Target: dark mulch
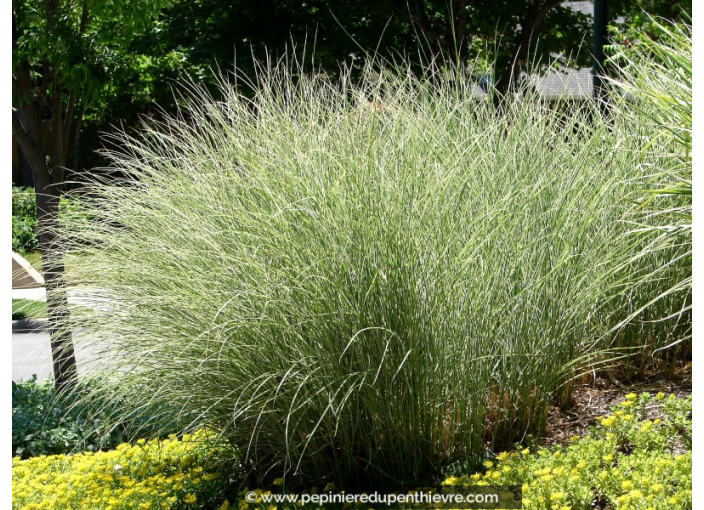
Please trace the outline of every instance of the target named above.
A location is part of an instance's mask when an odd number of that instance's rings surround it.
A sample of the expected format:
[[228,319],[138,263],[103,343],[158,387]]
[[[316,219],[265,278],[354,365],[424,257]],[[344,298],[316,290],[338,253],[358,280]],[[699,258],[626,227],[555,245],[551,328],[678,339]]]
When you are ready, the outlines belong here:
[[[566,444],[572,436],[582,436],[586,435],[588,427],[596,424],[596,418],[608,414],[611,407],[620,403],[624,400],[626,394],[646,392],[654,394],[659,392],[684,397],[691,395],[692,391],[692,366],[690,362],[681,364],[668,379],[658,375],[626,383],[619,383],[612,377],[599,377],[588,383],[583,383],[574,387],[571,405],[563,409],[554,406],[550,408],[546,430],[540,441],[542,445]],[[658,418],[657,408],[649,409],[648,419]]]

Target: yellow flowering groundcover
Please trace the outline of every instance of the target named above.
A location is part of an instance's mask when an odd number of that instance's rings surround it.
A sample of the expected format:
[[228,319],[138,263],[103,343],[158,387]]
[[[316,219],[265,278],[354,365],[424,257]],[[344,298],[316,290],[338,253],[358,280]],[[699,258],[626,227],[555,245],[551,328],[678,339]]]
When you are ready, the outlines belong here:
[[138,441],[136,445],[123,444],[108,452],[88,452],[72,455],[39,456],[24,460],[13,458],[13,479],[12,492],[13,508],[28,510],[39,509],[77,509],[88,508],[98,510],[180,508],[210,508],[224,499],[223,492],[227,477],[221,474],[223,466],[222,459],[227,457],[223,447],[214,445],[216,438],[214,434],[199,431],[179,439],[172,435],[167,440]]
[[[680,399],[673,396],[666,397],[661,393],[653,397],[646,393],[639,395],[632,393],[627,395],[625,401],[612,409],[612,413],[599,419],[589,435],[582,438],[575,437],[571,444],[562,447],[542,448],[533,453],[529,448],[517,451],[499,453],[494,460],[485,462],[486,471],[466,476],[447,478],[444,485],[509,485],[520,484],[523,488],[523,507],[527,509],[572,510],[607,508],[622,510],[667,510],[692,508],[692,453],[691,448],[692,426],[691,418],[692,398]],[[647,419],[648,413],[656,410],[659,418]]]

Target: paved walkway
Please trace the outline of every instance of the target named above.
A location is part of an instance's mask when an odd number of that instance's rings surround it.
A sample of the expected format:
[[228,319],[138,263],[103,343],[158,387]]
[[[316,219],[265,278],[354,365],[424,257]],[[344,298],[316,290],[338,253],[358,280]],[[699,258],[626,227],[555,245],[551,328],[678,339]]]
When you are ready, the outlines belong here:
[[[52,378],[53,372],[49,332],[41,325],[42,321],[13,321],[12,344],[12,381],[26,380],[36,374],[38,380]],[[82,340],[80,333],[74,332],[73,338],[79,374],[90,359],[90,351]],[[27,299],[39,301],[46,301],[46,293],[43,287],[24,289],[12,289],[12,299]],[[95,302],[89,303],[71,294],[69,289],[69,302],[73,304],[80,304],[84,306],[96,306]],[[29,324],[30,328],[25,327]]]
[[[35,329],[20,331],[13,328],[12,339],[12,380],[16,381],[29,379],[36,373],[38,381],[53,377],[53,371],[49,332],[43,329]],[[79,333],[74,332],[73,341],[79,374],[84,371],[92,358],[90,349]]]
[[46,301],[46,293],[44,287],[35,287],[37,288],[16,289],[12,288],[12,299],[27,299],[41,301]]

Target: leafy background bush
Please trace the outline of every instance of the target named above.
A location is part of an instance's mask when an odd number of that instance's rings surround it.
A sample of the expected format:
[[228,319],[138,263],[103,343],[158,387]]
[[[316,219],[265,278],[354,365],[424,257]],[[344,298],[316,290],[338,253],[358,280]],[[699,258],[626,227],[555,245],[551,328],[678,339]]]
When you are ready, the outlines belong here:
[[[12,250],[26,256],[36,269],[41,270],[41,259],[33,252],[39,248],[39,236],[36,212],[36,202],[34,189],[29,187],[17,187],[13,185],[12,192]],[[60,200],[60,213],[62,222],[70,221],[74,217],[85,215],[80,199],[80,194],[75,193],[69,198],[63,196]],[[91,217],[83,217],[84,221],[89,221]]]
[[34,192],[32,188],[18,187],[12,186],[12,250],[22,254],[33,250],[38,247],[38,242],[36,210]]

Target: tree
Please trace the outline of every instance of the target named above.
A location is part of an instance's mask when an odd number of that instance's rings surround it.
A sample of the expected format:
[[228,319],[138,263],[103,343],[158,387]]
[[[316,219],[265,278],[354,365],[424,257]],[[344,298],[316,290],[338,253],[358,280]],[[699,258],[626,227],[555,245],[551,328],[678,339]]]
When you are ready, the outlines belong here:
[[410,17],[419,34],[432,48],[447,55],[454,64],[464,66],[472,59],[484,63],[484,73],[492,70],[497,91],[502,94],[513,88],[523,73],[550,63],[556,66],[586,65],[589,61],[589,55],[585,43],[589,43],[591,28],[591,19],[588,15],[563,5],[564,0],[445,0],[438,5],[428,0],[416,0],[408,5]]
[[39,248],[43,256],[43,268],[46,287],[54,374],[57,390],[64,391],[74,386],[76,377],[76,363],[68,317],[67,295],[63,282],[64,269],[55,233],[58,223],[59,202],[66,173],[68,157],[73,150],[86,107],[107,87],[118,54],[146,23],[165,4],[166,0],[119,1],[105,2],[93,0],[46,0],[39,2],[28,0],[13,0],[13,83],[12,128],[15,137],[31,168],[37,199],[37,216],[39,228]]
[[591,16],[563,5],[563,0],[354,0],[272,0],[263,4],[249,0],[179,0],[160,20],[158,30],[149,33],[150,48],[183,52],[188,66],[229,68],[236,61],[237,67],[246,74],[252,70],[251,58],[265,59],[279,55],[295,46],[300,53],[305,46],[308,61],[313,60],[327,71],[334,73],[338,62],[356,54],[367,53],[390,57],[403,53],[413,58],[420,53],[425,60],[440,58],[458,65],[478,62],[480,74],[489,73],[492,67],[498,89],[506,92],[525,71],[548,64],[570,66],[590,64]]

